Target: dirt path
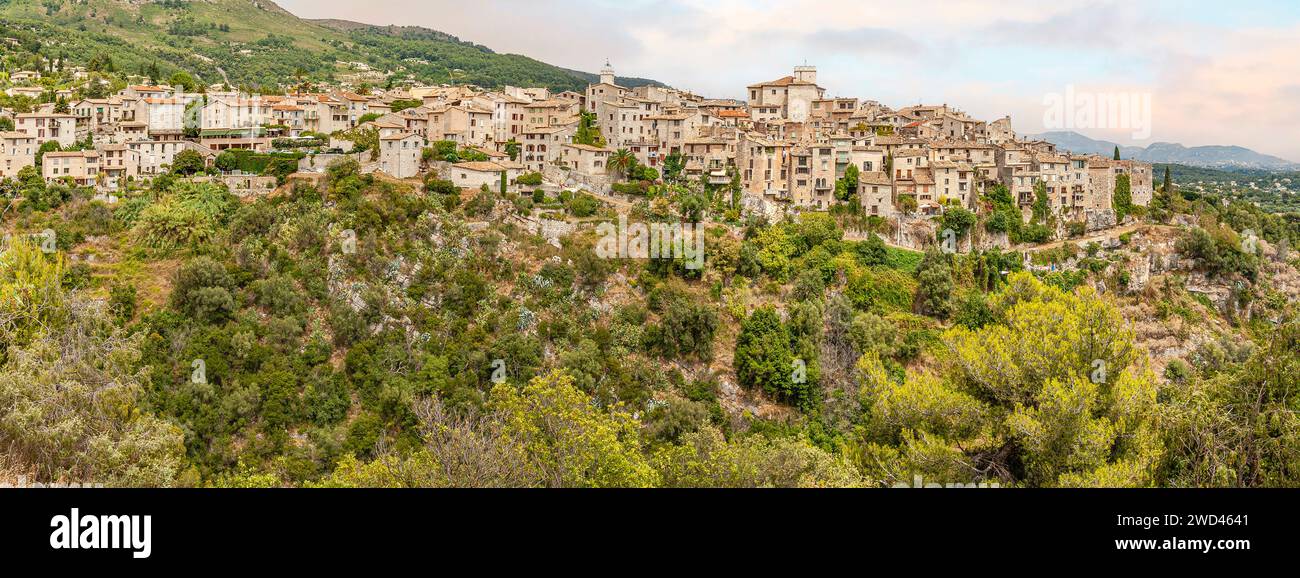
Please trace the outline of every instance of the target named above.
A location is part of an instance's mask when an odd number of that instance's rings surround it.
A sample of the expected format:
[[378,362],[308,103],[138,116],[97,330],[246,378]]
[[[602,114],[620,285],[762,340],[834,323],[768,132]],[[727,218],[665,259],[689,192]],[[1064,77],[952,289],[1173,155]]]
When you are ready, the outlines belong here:
[[1157,225],[1146,223],[1135,223],[1135,224],[1109,229],[1092,234],[1077,238],[1065,239],[1038,245],[1021,244],[1011,247],[1010,250],[1024,252],[1035,252],[1057,248],[1066,243],[1072,243],[1077,244],[1081,243],[1098,242],[1105,240],[1114,239],[1128,233],[1156,228],[1165,229],[1173,228],[1165,225]]

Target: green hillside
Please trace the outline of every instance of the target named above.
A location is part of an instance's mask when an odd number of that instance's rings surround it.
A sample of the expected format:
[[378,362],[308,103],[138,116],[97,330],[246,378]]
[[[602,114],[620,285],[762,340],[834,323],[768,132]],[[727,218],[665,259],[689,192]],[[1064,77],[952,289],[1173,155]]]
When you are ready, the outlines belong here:
[[[17,40],[19,47],[6,46],[6,69],[47,68],[57,61],[109,72],[136,74],[164,79],[183,69],[205,83],[223,82],[268,90],[285,81],[340,81],[357,72],[348,63],[362,63],[381,73],[374,82],[408,79],[425,83],[466,82],[492,87],[509,84],[543,86],[559,90],[581,90],[594,76],[549,65],[524,56],[500,54],[441,32],[417,28],[394,28],[301,19],[271,2],[262,0],[161,0],[139,4],[120,0],[83,0],[76,2],[45,0],[0,0],[0,36]],[[626,79],[635,86],[649,81]]]

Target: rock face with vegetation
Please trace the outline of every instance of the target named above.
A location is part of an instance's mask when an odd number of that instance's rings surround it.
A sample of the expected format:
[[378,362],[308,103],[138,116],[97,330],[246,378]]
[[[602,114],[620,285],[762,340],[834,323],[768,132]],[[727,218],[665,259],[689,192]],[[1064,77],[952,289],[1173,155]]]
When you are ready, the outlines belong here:
[[[706,222],[704,268],[688,268],[684,259],[605,259],[597,254],[596,224],[617,219],[616,208],[584,193],[460,191],[431,177],[423,187],[362,174],[355,159],[332,164],[318,186],[290,181],[270,195],[236,198],[223,185],[169,175],[108,205],[87,190],[46,184],[30,173],[3,186],[10,205],[2,223],[11,240],[0,259],[0,477],[131,486],[434,486],[617,487],[638,486],[889,486],[914,480],[1017,486],[1295,486],[1300,448],[1300,321],[1296,312],[1295,222],[1244,204],[1205,199],[1158,202],[1141,227],[1113,238],[1043,245],[1029,255],[995,249],[950,255],[932,245],[924,254],[888,247],[875,235],[846,240],[843,215],[811,213],[776,222],[742,216],[725,190],[689,182],[648,183],[623,210],[632,222]],[[566,233],[548,238],[522,224],[536,210],[566,223]],[[1259,232],[1258,244],[1241,242],[1244,229]]]

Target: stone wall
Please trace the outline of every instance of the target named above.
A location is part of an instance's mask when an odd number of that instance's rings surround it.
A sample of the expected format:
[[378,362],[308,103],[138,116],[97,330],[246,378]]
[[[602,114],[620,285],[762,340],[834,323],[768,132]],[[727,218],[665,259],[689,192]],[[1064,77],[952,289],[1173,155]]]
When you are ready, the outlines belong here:
[[231,193],[241,197],[245,196],[270,193],[279,185],[275,176],[242,175],[219,175],[215,176],[192,177],[191,181],[199,183],[210,182],[218,182],[228,187]]
[[329,165],[337,160],[350,157],[356,160],[361,164],[365,164],[369,159],[364,157],[364,153],[356,154],[322,154],[308,155],[299,160],[298,172],[324,172]]
[[545,180],[559,184],[563,187],[571,189],[576,188],[584,189],[604,195],[610,192],[611,179],[606,176],[583,175],[572,170],[566,170],[560,167],[548,164],[544,167],[542,172]]

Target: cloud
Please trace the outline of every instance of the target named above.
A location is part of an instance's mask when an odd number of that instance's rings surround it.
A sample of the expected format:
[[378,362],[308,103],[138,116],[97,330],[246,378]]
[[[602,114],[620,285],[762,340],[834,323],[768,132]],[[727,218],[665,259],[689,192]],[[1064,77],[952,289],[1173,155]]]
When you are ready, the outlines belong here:
[[805,36],[804,44],[821,52],[844,52],[865,55],[879,55],[918,56],[928,48],[910,35],[892,29],[863,27],[847,30],[825,30]]
[[1152,139],[1195,144],[1238,144],[1290,159],[1300,159],[1300,101],[1296,96],[1300,60],[1294,59],[1295,38],[1300,38],[1300,7],[1270,0],[1237,0],[1229,10],[1211,0],[1155,0],[1140,2],[1081,0],[912,0],[907,2],[848,0],[481,0],[474,2],[408,0],[362,3],[351,0],[281,0],[282,6],[304,17],[338,17],[372,23],[419,25],[440,30],[503,52],[518,53],[567,68],[592,71],[609,59],[621,75],[647,77],[713,97],[741,97],[747,84],[789,74],[791,67],[807,62],[819,67],[819,82],[835,95],[857,96],[899,106],[921,101],[952,104],[986,120],[1010,114],[1019,132],[1041,131],[1043,95],[1073,85],[1089,90],[1150,92],[1154,109]]

